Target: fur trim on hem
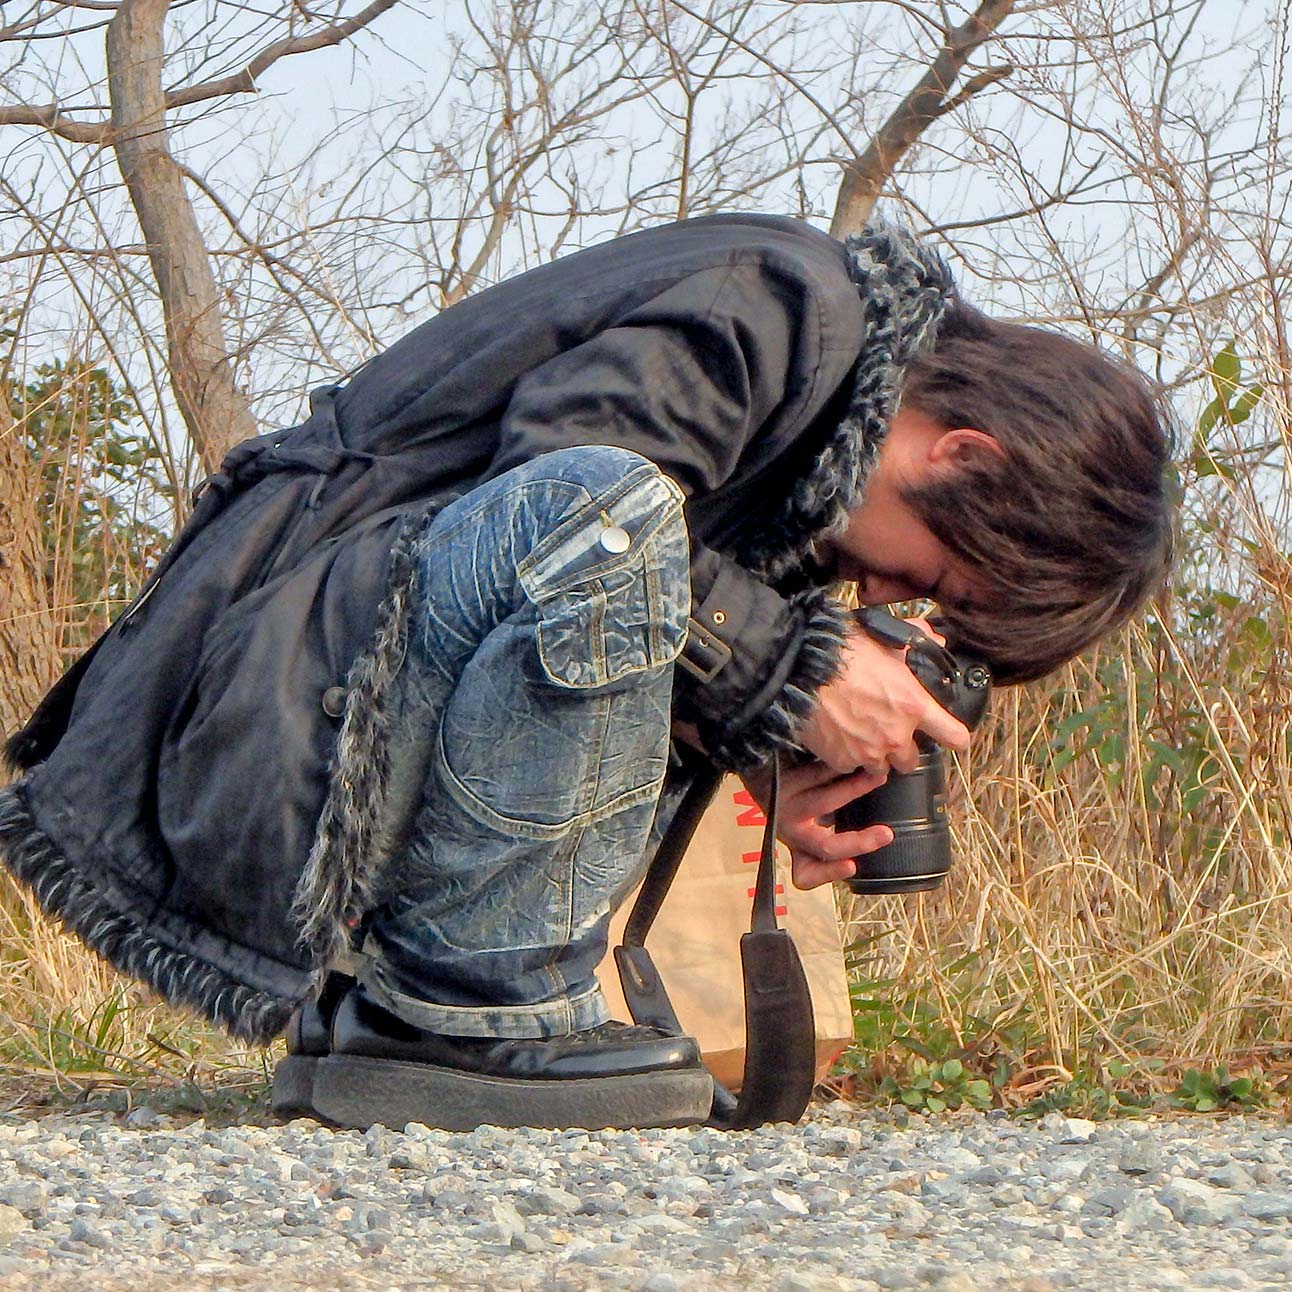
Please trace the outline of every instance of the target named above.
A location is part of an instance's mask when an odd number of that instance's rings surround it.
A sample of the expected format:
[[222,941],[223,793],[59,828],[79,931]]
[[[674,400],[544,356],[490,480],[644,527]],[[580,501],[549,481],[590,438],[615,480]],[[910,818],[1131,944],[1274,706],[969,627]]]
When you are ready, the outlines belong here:
[[386,593],[377,613],[377,625],[370,647],[354,662],[347,679],[347,697],[325,800],[310,853],[297,884],[291,911],[313,966],[311,991],[319,992],[330,969],[350,951],[355,932],[372,903],[379,877],[381,829],[389,774],[389,739],[394,718],[389,701],[391,685],[405,658],[415,544],[429,522],[448,501],[439,500],[429,509],[410,513],[403,521],[391,546]]
[[121,972],[141,980],[169,1003],[191,1007],[249,1043],[264,1044],[282,1031],[299,1000],[250,988],[214,966],[157,939],[139,917],[121,914],[84,878],[34,822],[19,783],[0,792],[0,858],[17,879],[30,888],[42,909]]
[[791,598],[788,604],[806,618],[806,626],[794,665],[784,686],[769,707],[710,754],[713,764],[729,771],[747,770],[767,762],[774,751],[797,750],[796,734],[815,706],[817,691],[838,673],[843,642],[855,625],[850,612],[824,589],[812,588]]

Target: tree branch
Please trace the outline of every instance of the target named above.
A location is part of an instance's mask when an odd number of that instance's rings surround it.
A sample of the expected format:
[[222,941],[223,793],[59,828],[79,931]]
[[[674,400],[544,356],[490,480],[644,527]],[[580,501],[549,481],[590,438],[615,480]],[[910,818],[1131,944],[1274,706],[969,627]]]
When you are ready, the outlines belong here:
[[242,70],[227,76],[169,92],[166,97],[166,107],[170,109],[236,93],[251,93],[256,91],[256,79],[281,58],[339,44],[365,27],[396,4],[399,0],[375,0],[353,18],[333,24],[321,31],[305,36],[287,37],[268,46],[252,58]]
[[830,231],[837,238],[863,227],[884,185],[890,180],[901,158],[929,125],[964,102],[967,98],[1008,75],[1012,67],[991,69],[972,78],[952,100],[948,98],[957,77],[972,54],[988,40],[1014,8],[1015,0],[982,0],[975,12],[958,27],[947,32],[945,42],[925,74],[874,135],[859,160],[844,162],[844,175]]
[[94,122],[81,122],[62,114],[57,105],[51,104],[38,107],[19,105],[0,108],[0,127],[8,125],[20,125],[41,127],[72,142],[105,145],[110,141],[110,124],[105,120]]
[[[256,79],[282,58],[339,44],[369,24],[396,4],[399,0],[374,0],[371,4],[353,18],[333,24],[321,31],[309,35],[284,38],[269,45],[249,61],[245,67],[230,75],[166,93],[164,101],[167,110],[233,94],[256,92]],[[72,142],[105,146],[113,142],[111,120],[79,121],[62,113],[56,103],[38,106],[18,105],[0,108],[0,126],[13,125],[42,127]],[[109,7],[119,10],[115,3]]]

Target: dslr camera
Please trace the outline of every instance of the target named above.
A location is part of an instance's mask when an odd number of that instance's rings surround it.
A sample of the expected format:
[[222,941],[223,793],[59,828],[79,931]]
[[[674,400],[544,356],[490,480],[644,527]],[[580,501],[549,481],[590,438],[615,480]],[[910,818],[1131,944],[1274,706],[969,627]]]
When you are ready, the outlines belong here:
[[[946,805],[945,755],[931,737],[917,732],[916,741],[921,754],[916,768],[910,773],[892,772],[885,784],[844,806],[835,813],[835,828],[854,831],[879,823],[892,827],[894,842],[877,851],[856,857],[856,874],[845,882],[858,894],[896,894],[935,889],[944,879],[952,860]],[[985,663],[943,646],[916,627],[876,607],[856,611],[858,626],[884,645],[907,649],[906,662],[917,679],[939,703],[972,730],[978,726],[988,707],[993,679]]]

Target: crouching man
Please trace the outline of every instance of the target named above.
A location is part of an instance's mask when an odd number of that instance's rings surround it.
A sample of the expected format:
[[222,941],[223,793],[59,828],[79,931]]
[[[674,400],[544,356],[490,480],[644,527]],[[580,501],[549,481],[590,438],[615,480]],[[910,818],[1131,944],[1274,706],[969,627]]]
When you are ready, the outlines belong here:
[[[23,778],[0,796],[0,852],[46,908],[120,969],[254,1042],[287,1027],[301,1106],[350,1123],[661,1125],[704,1119],[711,1091],[692,1039],[608,1020],[595,980],[610,913],[634,886],[687,784],[703,766],[756,775],[777,750],[794,755],[781,816],[800,887],[848,877],[852,858],[889,842],[887,826],[838,833],[817,818],[916,762],[915,732],[962,750],[969,733],[913,679],[900,653],[859,634],[831,588],[851,581],[864,605],[932,598],[959,646],[988,660],[999,682],[1039,677],[1125,621],[1162,579],[1170,549],[1169,432],[1154,396],[1135,371],[1064,335],[989,319],[958,299],[946,265],[899,227],[873,226],[843,244],[790,219],[736,215],[686,221],[599,245],[491,288],[423,324],[338,387],[316,392],[304,424],[239,445],[201,492],[192,518],[139,598],[58,685],[7,749]],[[314,1097],[325,1072],[345,1096]]]

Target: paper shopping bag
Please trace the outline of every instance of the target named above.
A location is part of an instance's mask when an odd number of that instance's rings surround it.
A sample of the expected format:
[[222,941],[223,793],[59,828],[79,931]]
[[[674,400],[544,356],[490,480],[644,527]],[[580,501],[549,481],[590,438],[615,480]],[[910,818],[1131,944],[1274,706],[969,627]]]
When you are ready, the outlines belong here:
[[[754,884],[766,818],[737,777],[727,775],[701,821],[646,942],[684,1029],[698,1040],[706,1063],[718,1079],[733,1089],[739,1086],[743,1071],[745,1031],[740,939],[749,929]],[[829,885],[805,892],[791,888],[788,850],[777,842],[777,913],[781,926],[790,930],[802,959],[813,1002],[817,1041],[817,1077],[821,1080],[854,1033],[834,897]],[[613,1017],[628,1018],[612,954],[607,954],[597,972]],[[618,945],[634,900],[630,897],[612,920],[609,947]]]

